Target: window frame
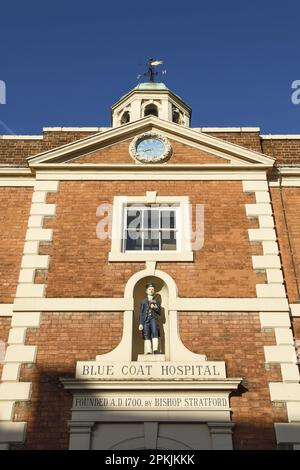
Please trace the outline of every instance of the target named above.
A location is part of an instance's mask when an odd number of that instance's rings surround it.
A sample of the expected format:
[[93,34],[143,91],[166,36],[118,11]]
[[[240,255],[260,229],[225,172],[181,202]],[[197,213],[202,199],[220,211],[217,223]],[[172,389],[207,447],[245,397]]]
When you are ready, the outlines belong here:
[[[150,253],[154,252],[157,253],[164,252],[181,253],[181,242],[179,222],[180,213],[179,215],[180,208],[179,204],[175,206],[170,204],[155,203],[156,207],[150,207],[155,204],[129,204],[123,206],[123,219],[122,242],[122,252],[125,253],[131,252],[129,253]],[[126,245],[126,232],[128,232],[127,223],[127,212],[131,207],[137,210],[145,211],[150,209],[151,210],[156,210],[160,212],[164,210],[174,211],[176,213],[175,220],[175,225],[174,229],[168,228],[161,228],[160,223],[158,228],[147,227],[147,229],[143,228],[139,231],[144,232],[151,230],[157,231],[160,235],[161,231],[167,231],[174,232],[176,236],[176,250],[161,250],[161,238],[159,235],[159,241],[160,249],[156,250],[126,250],[125,243]],[[144,239],[142,236],[142,243]],[[159,216],[159,222],[161,219]]]
[[[111,237],[111,250],[108,255],[108,262],[114,262],[167,261],[174,261],[193,262],[194,256],[191,246],[191,221],[189,200],[188,196],[157,196],[155,191],[148,191],[145,196],[114,196],[113,203]],[[149,205],[154,204],[165,205],[169,204],[171,205],[178,204],[178,215],[176,223],[177,225],[178,243],[177,250],[167,250],[163,251],[149,250],[135,250],[123,251],[123,239],[125,223],[125,213],[124,208],[130,205],[140,205]]]

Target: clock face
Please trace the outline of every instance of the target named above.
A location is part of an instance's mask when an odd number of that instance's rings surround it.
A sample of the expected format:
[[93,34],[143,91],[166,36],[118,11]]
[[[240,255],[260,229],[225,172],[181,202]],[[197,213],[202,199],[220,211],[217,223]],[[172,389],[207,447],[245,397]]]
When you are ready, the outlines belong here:
[[163,162],[169,159],[172,152],[172,148],[170,143],[166,137],[162,134],[158,133],[155,131],[152,131],[136,136],[131,142],[129,146],[129,151],[132,157],[137,161],[141,163],[158,163]]
[[165,150],[165,145],[163,141],[158,138],[153,137],[153,138],[149,137],[141,139],[137,144],[136,147],[136,151],[139,156],[148,159],[156,158],[160,157],[164,154]]

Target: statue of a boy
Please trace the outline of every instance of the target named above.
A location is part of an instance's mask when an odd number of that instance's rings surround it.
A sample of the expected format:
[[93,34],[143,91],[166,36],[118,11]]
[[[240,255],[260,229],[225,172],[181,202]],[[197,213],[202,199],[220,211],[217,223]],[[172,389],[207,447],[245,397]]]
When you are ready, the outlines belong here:
[[160,301],[155,296],[155,285],[152,283],[145,285],[147,297],[141,302],[140,309],[140,319],[139,330],[142,331],[142,334],[145,341],[146,351],[147,355],[152,353],[152,349],[151,338],[153,345],[153,354],[159,354],[158,345],[158,339],[160,335],[159,328],[157,320],[157,316],[160,315]]

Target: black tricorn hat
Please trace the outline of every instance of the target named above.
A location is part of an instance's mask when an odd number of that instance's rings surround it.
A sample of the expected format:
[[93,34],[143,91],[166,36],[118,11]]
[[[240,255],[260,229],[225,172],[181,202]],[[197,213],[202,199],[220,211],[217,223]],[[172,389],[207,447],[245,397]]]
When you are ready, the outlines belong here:
[[147,290],[150,286],[151,287],[155,288],[155,284],[153,283],[149,283],[145,285],[145,287]]

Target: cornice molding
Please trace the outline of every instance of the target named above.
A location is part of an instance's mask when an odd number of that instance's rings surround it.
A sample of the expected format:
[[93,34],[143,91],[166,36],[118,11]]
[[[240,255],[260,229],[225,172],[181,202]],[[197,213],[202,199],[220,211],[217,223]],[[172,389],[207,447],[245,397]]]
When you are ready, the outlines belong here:
[[240,162],[261,164],[269,167],[273,166],[275,159],[265,155],[210,135],[166,121],[154,116],[148,116],[143,119],[101,132],[92,135],[57,148],[26,158],[30,167],[39,163],[54,162],[67,160],[81,156],[83,152],[87,153],[96,150],[100,146],[112,144],[118,139],[133,138],[137,132],[141,133],[151,131],[165,132],[174,137],[186,139],[186,144],[195,143],[205,145],[208,152],[219,151],[225,152],[228,158],[232,157],[239,159]]

